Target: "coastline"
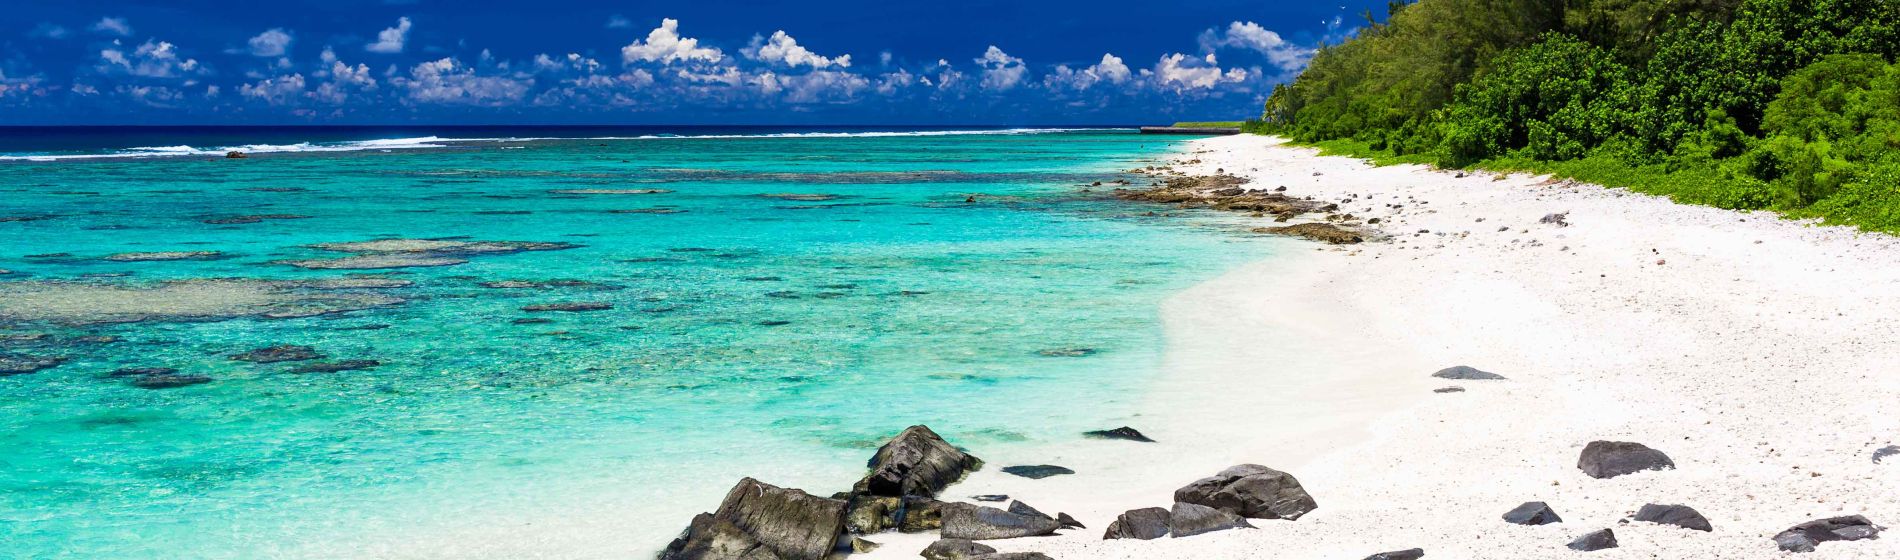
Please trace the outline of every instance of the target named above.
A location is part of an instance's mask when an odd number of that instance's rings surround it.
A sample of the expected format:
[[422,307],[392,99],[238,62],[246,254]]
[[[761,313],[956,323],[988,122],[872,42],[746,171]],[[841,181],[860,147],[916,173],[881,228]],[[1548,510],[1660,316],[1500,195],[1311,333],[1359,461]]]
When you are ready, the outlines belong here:
[[[981,455],[992,465],[945,491],[948,501],[978,494],[1008,494],[1047,512],[1068,512],[1090,527],[1051,537],[985,541],[1001,551],[1037,551],[1059,558],[1348,558],[1417,547],[1438,558],[1569,558],[1566,542],[1589,531],[1613,527],[1623,546],[1593,558],[1760,558],[1781,556],[1771,538],[1783,529],[1817,518],[1860,513],[1885,526],[1899,520],[1900,461],[1871,461],[1900,427],[1900,385],[1889,364],[1899,363],[1900,272],[1881,266],[1900,256],[1893,237],[1671,202],[1657,197],[1536,177],[1441,173],[1418,166],[1377,167],[1252,135],[1191,140],[1175,168],[1196,175],[1222,169],[1251,179],[1250,188],[1287,186],[1288,194],[1338,202],[1393,236],[1385,242],[1340,247],[1289,240],[1286,250],[1173,296],[1161,309],[1167,332],[1163,370],[1138,414],[1125,420],[1162,443],[1081,440],[1031,457]],[[1123,510],[1168,505],[1173,489],[1237,463],[1260,463],[1295,474],[1320,505],[1299,521],[1255,520],[1256,529],[1150,541],[1101,540],[1102,529]],[[1596,481],[1575,468],[1583,444],[1600,439],[1644,442],[1671,455],[1678,469]],[[1712,533],[1623,520],[1645,503],[1690,505],[1712,521]],[[1900,557],[1900,542],[1888,539],[1824,544],[1811,558]],[[1499,515],[1526,501],[1548,501],[1565,522],[1536,527],[1505,524]],[[913,558],[934,534],[880,534],[870,539],[887,545],[863,558]],[[1002,474],[1001,465],[1042,463],[1066,465],[1079,473],[1036,481]],[[1429,374],[1458,364],[1506,375],[1505,381],[1449,381]],[[1567,225],[1540,223],[1542,216],[1567,212]],[[1456,385],[1466,392],[1439,394],[1432,389]]]

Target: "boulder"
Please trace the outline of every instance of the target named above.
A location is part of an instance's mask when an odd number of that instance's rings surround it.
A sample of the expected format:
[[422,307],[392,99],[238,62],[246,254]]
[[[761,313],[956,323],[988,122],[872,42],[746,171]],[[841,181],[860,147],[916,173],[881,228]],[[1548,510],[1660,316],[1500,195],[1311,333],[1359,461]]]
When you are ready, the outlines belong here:
[[1510,523],[1522,525],[1541,525],[1558,523],[1563,520],[1544,502],[1527,502],[1502,515],[1503,519]]
[[1041,479],[1059,475],[1074,474],[1073,470],[1064,467],[1053,465],[1021,465],[1005,467],[1001,470],[1005,473],[1032,479]]
[[850,543],[850,549],[852,553],[869,553],[881,547],[881,544],[857,537],[852,537]]
[[1066,513],[1058,513],[1056,519],[1063,528],[1084,529],[1087,527]]
[[941,535],[945,538],[958,538],[974,540],[990,540],[1049,535],[1060,529],[1060,523],[1046,516],[1022,515],[995,508],[964,503],[949,503],[942,507]]
[[1115,539],[1127,539],[1150,540],[1167,536],[1170,532],[1169,522],[1171,515],[1170,510],[1154,507],[1130,510],[1120,515],[1108,527],[1104,535],[1104,540]]
[[1605,479],[1650,470],[1674,469],[1675,465],[1666,454],[1638,443],[1628,442],[1595,441],[1586,445],[1580,456],[1578,468],[1591,477]]
[[1424,551],[1420,547],[1406,550],[1386,552],[1375,554],[1367,557],[1363,560],[1418,560],[1424,556]]
[[274,363],[294,361],[306,361],[320,359],[324,357],[312,347],[295,345],[276,345],[229,356],[233,360],[244,361],[256,363]]
[[847,494],[843,496],[848,500],[845,517],[845,529],[852,534],[873,534],[892,528],[896,528],[901,525],[905,508],[902,498],[877,496],[851,496]]
[[1873,463],[1881,463],[1887,457],[1896,455],[1900,455],[1900,446],[1894,445],[1889,445],[1875,451],[1872,456]]
[[1097,430],[1085,432],[1083,436],[1098,439],[1113,439],[1143,442],[1155,442],[1134,428],[1125,426],[1108,430]]
[[662,552],[661,560],[823,560],[836,548],[844,531],[845,501],[812,496],[800,490],[779,488],[748,477],[743,479],[731,489],[716,512],[696,517],[685,533]]
[[945,487],[981,467],[981,460],[956,448],[925,426],[919,425],[908,428],[880,448],[867,465],[871,472],[854,486],[853,494],[896,497],[911,496],[934,497]]
[[1175,501],[1206,506],[1249,518],[1278,519],[1294,520],[1318,507],[1315,501],[1291,474],[1258,465],[1244,464],[1229,468],[1212,477],[1205,478],[1177,490],[1174,495]]
[[1202,505],[1176,502],[1169,513],[1169,526],[1173,537],[1180,538],[1206,533],[1231,529],[1252,527],[1244,518],[1228,512]]
[[223,156],[227,159],[244,159],[249,157],[246,153],[239,151],[229,151]]
[[1014,514],[1035,517],[1047,518],[1053,520],[1054,518],[1020,501],[1014,501],[1008,505],[1007,511]]
[[942,525],[942,509],[945,503],[929,498],[913,496],[903,498],[904,508],[899,527],[900,532],[911,533],[931,531],[940,529]]
[[921,556],[927,560],[969,560],[985,554],[995,553],[996,549],[992,547],[966,539],[959,539],[946,538],[937,541],[929,545],[921,552]]
[[1505,380],[1504,376],[1480,370],[1468,366],[1460,365],[1443,369],[1433,373],[1432,377],[1438,378],[1460,380]]
[[1638,521],[1678,526],[1683,528],[1707,532],[1712,532],[1712,526],[1708,520],[1693,508],[1682,505],[1668,505],[1646,504],[1634,515],[1633,520]]
[[1583,535],[1568,544],[1568,548],[1579,551],[1595,551],[1619,547],[1617,541],[1612,531],[1606,528]]
[[1862,515],[1846,516],[1815,520],[1797,525],[1776,535],[1773,539],[1781,550],[1793,552],[1812,552],[1820,543],[1832,541],[1849,541],[1875,538],[1882,529]]

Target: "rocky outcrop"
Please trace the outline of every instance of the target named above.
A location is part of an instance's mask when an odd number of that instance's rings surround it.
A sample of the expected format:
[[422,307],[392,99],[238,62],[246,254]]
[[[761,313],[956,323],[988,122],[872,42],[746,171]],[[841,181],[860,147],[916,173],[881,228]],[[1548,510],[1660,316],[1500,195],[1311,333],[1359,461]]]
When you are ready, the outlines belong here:
[[1443,369],[1433,373],[1431,377],[1458,380],[1505,380],[1504,376],[1463,365],[1459,365]]
[[940,529],[942,524],[942,510],[946,503],[929,498],[917,496],[903,498],[904,507],[898,528],[901,532],[910,533],[923,532]]
[[990,507],[964,503],[952,503],[943,505],[941,535],[945,538],[957,538],[975,540],[989,540],[1051,535],[1062,526],[1056,521],[1046,516],[1024,515]]
[[1619,545],[1612,531],[1606,528],[1583,535],[1574,540],[1567,545],[1569,549],[1587,552],[1615,548]]
[[1682,505],[1670,505],[1646,504],[1631,518],[1635,521],[1672,525],[1688,529],[1707,532],[1712,532],[1712,526],[1708,520],[1693,508]]
[[1585,474],[1598,479],[1605,479],[1645,471],[1654,470],[1675,469],[1675,465],[1666,454],[1638,443],[1628,442],[1595,441],[1588,444],[1581,453],[1578,466]]
[[845,502],[812,496],[800,490],[780,488],[746,477],[731,489],[715,513],[697,515],[686,532],[667,547],[660,555],[661,560],[823,560],[836,548],[843,533]]
[[1365,235],[1357,230],[1329,223],[1311,222],[1285,226],[1255,228],[1253,232],[1296,237],[1337,245],[1362,243],[1365,239]]
[[1151,443],[1155,441],[1132,427],[1123,426],[1118,428],[1107,430],[1096,430],[1084,432],[1085,437],[1097,439],[1113,439]]
[[1244,464],[1229,468],[1212,477],[1204,478],[1176,491],[1174,495],[1175,501],[1206,506],[1249,518],[1294,520],[1318,507],[1316,502],[1290,474],[1259,465]]
[[932,543],[923,550],[920,555],[927,560],[968,560],[996,552],[995,548],[966,539],[959,539],[945,538]]
[[0,354],[0,377],[32,373],[58,366],[66,362],[66,358],[53,356],[38,356],[18,354]]
[[1108,526],[1103,536],[1105,540],[1124,539],[1152,540],[1167,536],[1170,532],[1169,524],[1171,515],[1169,510],[1155,507],[1130,510],[1122,514]]
[[860,495],[900,497],[907,496],[934,497],[945,487],[981,467],[983,461],[952,446],[927,427],[919,425],[908,428],[880,448],[868,463],[871,472],[854,486],[853,494]]
[[1527,502],[1502,515],[1503,519],[1510,523],[1522,525],[1541,525],[1557,523],[1563,521],[1545,502]]
[[1252,527],[1246,520],[1238,515],[1210,507],[1194,504],[1176,502],[1170,511],[1168,523],[1172,536],[1178,538],[1225,530]]
[[1790,528],[1776,535],[1773,539],[1781,550],[1793,552],[1812,552],[1820,543],[1834,541],[1849,541],[1876,538],[1882,528],[1875,525],[1864,516],[1852,515],[1810,521]]

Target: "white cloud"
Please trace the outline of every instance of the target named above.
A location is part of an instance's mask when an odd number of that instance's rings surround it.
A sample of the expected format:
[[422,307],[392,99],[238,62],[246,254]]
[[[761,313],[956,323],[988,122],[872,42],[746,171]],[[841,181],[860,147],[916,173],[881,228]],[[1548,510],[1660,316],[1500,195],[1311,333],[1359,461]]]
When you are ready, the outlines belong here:
[[1237,68],[1225,71],[1220,68],[1214,55],[1210,53],[1203,58],[1191,57],[1181,53],[1175,53],[1161,57],[1153,71],[1153,76],[1159,86],[1177,89],[1208,89],[1224,83],[1245,82],[1249,75],[1247,70]]
[[785,90],[784,100],[793,103],[845,102],[855,99],[857,95],[870,86],[869,80],[852,72],[829,70],[820,70],[801,75],[782,76],[778,78],[779,85]]
[[320,102],[336,105],[344,104],[356,93],[371,91],[378,89],[378,82],[371,74],[366,64],[358,64],[353,67],[339,60],[335,60],[332,55],[330,62],[330,68],[317,73],[319,77],[327,75],[329,80],[316,86],[307,96]]
[[620,14],[613,14],[607,20],[605,27],[613,29],[632,28],[632,21]]
[[248,44],[250,55],[261,57],[277,57],[285,54],[289,45],[292,41],[292,37],[287,32],[280,28],[274,28],[265,31],[249,39]]
[[1089,89],[1098,83],[1123,84],[1131,78],[1131,72],[1122,59],[1111,54],[1104,54],[1100,62],[1094,65],[1077,70],[1069,68],[1065,65],[1058,65],[1044,80],[1045,87],[1052,89],[1068,88],[1080,91]]
[[747,49],[746,55],[761,62],[781,64],[790,68],[805,65],[817,69],[827,68],[834,65],[847,69],[851,63],[851,56],[847,54],[832,58],[821,56],[798,44],[793,38],[781,30],[776,32],[768,39],[755,36],[752,46]]
[[167,42],[147,40],[128,55],[116,45],[100,51],[100,71],[121,72],[136,76],[152,78],[175,78],[193,74],[202,73],[202,68],[195,59],[181,58],[178,54],[175,45]]
[[710,85],[715,84],[729,86],[741,86],[747,81],[747,77],[734,66],[724,66],[706,71],[679,69],[674,72],[675,76],[685,81],[697,84]]
[[918,82],[918,77],[901,68],[896,71],[881,75],[877,81],[876,90],[879,94],[889,96]]
[[1204,32],[1200,38],[1204,49],[1210,51],[1220,47],[1246,48],[1264,54],[1270,63],[1284,71],[1295,71],[1303,68],[1316,52],[1314,49],[1287,42],[1277,33],[1252,22],[1235,21],[1230,23],[1224,33],[1211,29]]
[[407,36],[412,27],[412,21],[407,17],[400,17],[396,27],[387,28],[379,32],[376,42],[366,45],[365,49],[370,52],[390,54],[404,51]]
[[408,91],[407,98],[413,102],[491,106],[505,106],[520,101],[533,86],[534,78],[499,75],[480,75],[473,69],[452,58],[421,63],[412,68],[408,78],[398,78],[396,84]]
[[121,85],[114,91],[131,98],[140,103],[151,106],[165,108],[173,107],[175,103],[183,99],[183,93],[177,89],[161,86],[143,86]]
[[239,87],[239,94],[245,97],[260,99],[274,105],[289,103],[302,95],[306,88],[306,80],[300,73],[265,79],[253,84],[244,84]]
[[133,31],[126,19],[121,17],[105,17],[92,25],[90,29],[96,32],[121,36],[130,36]]
[[718,48],[700,47],[697,39],[681,37],[678,32],[678,20],[667,18],[662,20],[661,26],[652,30],[644,41],[638,40],[622,48],[623,60],[628,63],[639,61],[669,64],[678,61],[694,61],[715,62],[723,58],[723,53]]
[[1015,88],[1026,76],[1027,68],[1022,59],[1011,56],[993,45],[988,47],[983,57],[974,60],[984,69],[980,85],[985,89],[995,91],[1005,91]]

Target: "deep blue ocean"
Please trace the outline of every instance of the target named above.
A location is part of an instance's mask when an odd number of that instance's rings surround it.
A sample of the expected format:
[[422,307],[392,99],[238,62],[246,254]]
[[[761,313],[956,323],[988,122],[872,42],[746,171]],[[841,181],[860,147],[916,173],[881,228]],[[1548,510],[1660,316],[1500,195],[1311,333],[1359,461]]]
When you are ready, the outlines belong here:
[[816,491],[847,488],[881,439],[920,422],[971,448],[1048,445],[1122,419],[1154,377],[1162,347],[1157,305],[1170,294],[1265,254],[1269,246],[1197,218],[1161,216],[1106,196],[1113,182],[1179,148],[1175,138],[1144,137],[1126,129],[791,129],[742,127],[0,129],[0,423],[0,556],[27,558],[248,558],[503,557],[618,558],[650,555],[743,475]]

